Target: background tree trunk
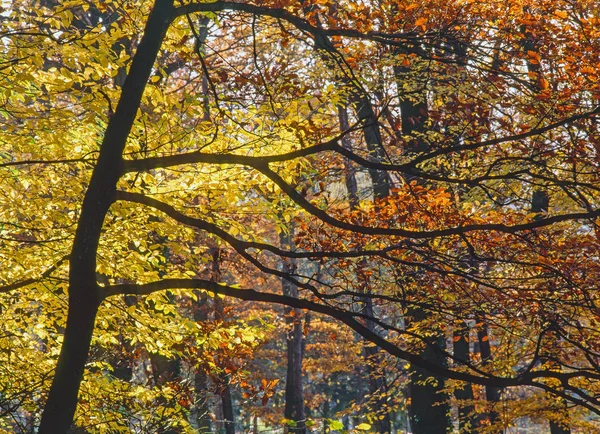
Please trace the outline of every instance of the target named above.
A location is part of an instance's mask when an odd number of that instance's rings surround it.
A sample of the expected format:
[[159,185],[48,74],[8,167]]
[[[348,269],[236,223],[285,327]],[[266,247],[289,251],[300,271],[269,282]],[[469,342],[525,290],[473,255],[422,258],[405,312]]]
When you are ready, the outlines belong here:
[[[444,378],[432,374],[420,368],[411,366],[409,377],[409,386],[410,400],[409,415],[412,429],[414,434],[446,434],[451,428],[449,416],[450,411],[447,394],[443,391],[445,382]],[[416,102],[400,94],[401,125],[403,135],[416,135],[410,141],[405,152],[410,155],[414,155],[428,151],[429,145],[417,135],[425,131],[428,115],[425,88],[425,82],[420,90],[420,101]],[[444,357],[434,350],[432,346],[437,346],[441,351],[446,349],[445,336],[441,333],[430,338],[430,342],[420,354],[424,359],[446,367],[447,363]],[[428,314],[423,307],[410,305],[407,310],[407,322],[419,322],[427,319]],[[397,66],[394,70],[400,90],[407,70]],[[412,297],[417,297],[416,292]]]
[[[288,426],[287,431],[302,434],[306,433],[306,417],[304,401],[302,378],[303,343],[302,314],[301,309],[294,309],[286,307],[284,311],[287,330],[286,344],[287,350],[287,362],[284,417],[295,422],[295,426]],[[281,233],[279,237],[280,244],[282,248],[294,249],[293,235],[294,227],[290,224],[288,233]],[[298,297],[298,287],[282,277],[281,282],[284,295],[296,298]],[[296,265],[295,261],[289,259],[282,262],[282,272],[290,274],[295,272]]]
[[[457,321],[454,328],[454,357],[459,360],[469,362],[470,358],[469,337],[469,326],[463,321]],[[470,404],[468,405],[461,405],[459,401],[458,418],[458,422],[459,432],[464,434],[475,433],[477,429],[477,419],[474,414],[474,406]],[[472,401],[474,398],[473,389],[471,384],[465,384],[464,388],[456,390],[454,393],[456,399],[460,401]]]

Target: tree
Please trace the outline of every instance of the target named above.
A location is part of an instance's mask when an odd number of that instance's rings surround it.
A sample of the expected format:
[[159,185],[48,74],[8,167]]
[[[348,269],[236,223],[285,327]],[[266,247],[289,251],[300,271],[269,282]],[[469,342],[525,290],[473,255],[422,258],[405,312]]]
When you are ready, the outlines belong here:
[[[70,429],[96,326],[111,322],[102,304],[120,304],[123,296],[145,296],[170,290],[192,298],[193,290],[314,311],[339,321],[392,356],[407,361],[418,371],[423,385],[448,379],[463,386],[518,392],[521,399],[504,412],[490,430],[523,415],[548,415],[555,409],[570,408],[570,423],[585,426],[587,413],[598,413],[597,255],[599,239],[597,229],[598,53],[594,2],[543,2],[526,9],[521,2],[472,4],[380,2],[377,7],[358,2],[189,3],[176,5],[170,0],[121,4],[77,1],[56,5],[20,1],[3,14],[2,73],[3,92],[2,171],[2,259],[9,265],[0,273],[8,306],[14,293],[42,303],[53,296],[68,302],[67,316],[57,304],[43,329],[65,332],[61,342],[38,331],[37,341],[60,353],[49,391],[45,375],[39,387],[48,393],[39,432],[61,433]],[[238,282],[218,282],[198,276],[198,265],[208,260],[213,243],[253,268],[250,275],[231,274]],[[457,357],[458,346],[447,346],[457,321],[468,325],[490,345],[490,356]],[[389,194],[376,182],[349,195],[343,189],[344,170],[388,180]],[[295,222],[296,248],[284,248],[268,229]],[[373,108],[366,116],[360,103],[340,133],[340,107],[356,101],[357,89]],[[298,295],[281,295],[260,285],[267,275],[281,278],[298,288]],[[531,212],[531,196],[542,186],[553,197],[551,209]],[[33,399],[26,388],[14,387],[10,401],[20,406]],[[547,72],[532,85],[528,62]],[[536,51],[522,43],[535,28]],[[427,117],[409,114],[426,100]],[[189,243],[200,232],[206,248]],[[381,128],[379,142],[371,141],[376,122]],[[53,356],[36,351],[48,368]],[[296,261],[297,267],[278,268],[283,261]],[[326,61],[319,51],[326,47],[332,56]]]

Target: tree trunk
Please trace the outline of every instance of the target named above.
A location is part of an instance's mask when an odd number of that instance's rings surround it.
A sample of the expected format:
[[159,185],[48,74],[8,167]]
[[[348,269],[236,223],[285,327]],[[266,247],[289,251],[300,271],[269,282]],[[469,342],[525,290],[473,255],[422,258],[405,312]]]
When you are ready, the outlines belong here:
[[94,324],[99,304],[93,294],[98,292],[96,288],[90,288],[90,297],[80,293],[85,291],[72,291],[73,295],[69,296],[69,305],[67,321],[63,342],[53,382],[49,392],[48,400],[45,406],[39,431],[40,434],[66,433],[71,426],[75,412],[80,384],[82,379],[94,328]]
[[[414,434],[446,434],[451,428],[449,413],[448,396],[444,391],[445,379],[422,369],[411,365],[409,379],[409,389],[411,404],[409,408],[409,416],[412,429]],[[428,117],[427,100],[423,84],[422,94],[418,102],[400,95],[400,101],[402,132],[405,135],[424,133]],[[406,151],[407,155],[415,155],[427,151],[429,145],[417,135],[408,143]],[[434,350],[431,345],[427,345],[420,356],[441,366],[447,366],[447,362],[444,357]],[[409,306],[407,314],[408,320],[418,322],[426,319],[427,314],[422,307]],[[446,348],[445,337],[442,332],[430,339],[432,344],[442,350]],[[409,72],[404,68],[397,66],[394,70],[398,83],[402,84],[404,73]],[[417,292],[412,295],[417,296]]]
[[117,182],[121,174],[122,153],[141,102],[141,98],[163,39],[168,27],[173,8],[173,0],[156,0],[134,58],[114,116],[110,119],[100,149],[99,157],[84,198],[72,248],[69,281],[69,305],[64,339],[55,374],[39,429],[39,434],[62,434],[67,432],[72,423],[77,403],[77,398],[93,333],[95,317],[102,298],[96,279],[96,254],[104,219],[115,196]]
[[[547,212],[549,208],[549,202],[550,198],[548,192],[545,188],[537,188],[532,192],[531,207],[531,212],[540,214],[534,218],[537,219],[542,218],[541,213]],[[533,88],[537,91],[542,90],[541,81],[543,79],[541,66],[539,62],[536,63],[528,61],[527,66],[528,72],[532,75],[530,80]],[[521,31],[527,36],[523,43],[523,49],[527,52],[533,52],[538,53],[539,46],[534,33],[530,32],[524,24]],[[550,425],[551,434],[571,434],[570,428],[558,424],[553,421],[549,421]],[[562,399],[559,404],[566,409],[566,402]],[[565,414],[565,419],[568,419],[568,414]]]
[[[348,158],[344,158],[344,178],[347,191],[348,199],[351,210],[355,210],[358,206],[359,203],[358,188],[356,177],[356,169],[353,164]],[[345,106],[337,105],[338,113],[338,118],[340,125],[341,132],[349,130],[350,126],[348,120],[347,108]],[[342,146],[348,150],[352,150],[352,145],[348,135],[344,135],[341,140]]]
[[[227,374],[221,372],[218,376],[217,390],[221,403],[223,425],[226,434],[235,434],[235,420],[233,412],[233,405],[230,387],[230,382]],[[221,259],[221,250],[218,248],[212,248],[212,267],[210,280],[217,283],[221,281],[221,271],[220,267]],[[223,300],[215,294],[213,299],[214,305],[214,312],[215,320],[224,322],[224,309]]]
[[[450,429],[448,395],[443,391],[445,379],[434,375],[428,371],[418,367],[410,366],[409,389],[411,404],[409,408],[409,415],[413,434],[446,434]],[[420,355],[426,360],[441,366],[447,366],[446,358],[434,349],[433,345],[444,351],[446,347],[444,334],[439,334],[430,339],[432,345],[427,345]],[[420,308],[410,308],[408,314],[408,318],[414,321],[420,321],[426,318],[427,313]]]
[[[209,414],[208,395],[208,383],[209,379],[208,374],[204,369],[200,368],[194,375],[194,381],[195,403],[192,418],[200,433],[206,433],[211,432],[211,419]],[[196,44],[197,49],[201,54],[205,55],[205,45],[208,34],[208,25],[210,21],[209,17],[202,16],[199,21],[199,29]],[[209,86],[207,74],[203,73],[202,78],[201,87],[203,102],[203,121],[210,121]],[[198,298],[199,302],[194,313],[194,320],[198,322],[206,321],[208,318],[207,295],[198,293]],[[215,279],[219,276],[214,275],[219,272],[218,265],[215,269],[214,256],[213,252],[213,268],[211,271],[211,278]]]
[[[208,399],[208,376],[206,372],[203,368],[199,368],[194,374],[194,391],[195,401],[193,410],[191,416],[192,422],[197,428],[200,433],[206,433],[211,432],[211,423],[209,414]],[[199,322],[206,321],[208,318],[207,304],[208,296],[204,293],[197,293],[199,302],[196,306],[194,313],[194,321]]]
[[[460,361],[468,362],[470,358],[469,343],[469,326],[463,321],[458,321],[454,329],[454,357]],[[458,416],[459,433],[467,434],[476,432],[477,423],[477,419],[474,414],[474,408],[472,404],[462,405],[459,401]],[[456,399],[460,401],[472,401],[474,397],[472,386],[471,384],[465,384],[464,388],[455,391],[454,394]]]
[[[300,433],[302,434],[306,433],[306,419],[303,390],[302,377],[303,342],[302,317],[302,313],[301,309],[293,309],[288,307],[284,308],[287,330],[287,336],[286,340],[287,350],[287,364],[284,417],[295,422],[295,426],[288,427],[288,432]],[[282,289],[284,295],[296,298],[298,297],[298,287],[285,279],[282,279]],[[284,233],[279,235],[281,247],[293,248],[293,226],[291,226],[289,235]],[[290,260],[284,260],[282,267],[283,273],[294,273],[296,265],[294,261]]]
[[[491,348],[487,326],[485,319],[478,319],[479,326],[477,332],[479,349],[481,354],[482,364],[486,365],[490,363],[492,359]],[[486,399],[490,405],[490,409],[488,415],[490,424],[494,424],[499,422],[500,416],[497,410],[498,405],[500,402],[502,389],[500,388],[489,386],[485,386],[486,394]]]
[[[381,350],[375,346],[365,346],[364,351],[369,383],[369,394],[375,398],[376,411],[378,412],[376,420],[373,425],[374,430],[378,433],[391,433],[392,431],[389,408],[387,407],[385,393],[387,390],[383,373],[376,368],[381,365],[382,359]],[[370,317],[374,317],[372,298],[366,297],[364,301],[364,314]],[[366,326],[371,331],[375,331],[375,326],[373,321],[366,320]]]
[[229,382],[229,378],[225,375],[222,375],[220,379],[222,382],[221,386],[220,395],[222,405],[223,419],[223,423],[225,430],[225,434],[235,434],[235,420],[233,410],[233,404]]

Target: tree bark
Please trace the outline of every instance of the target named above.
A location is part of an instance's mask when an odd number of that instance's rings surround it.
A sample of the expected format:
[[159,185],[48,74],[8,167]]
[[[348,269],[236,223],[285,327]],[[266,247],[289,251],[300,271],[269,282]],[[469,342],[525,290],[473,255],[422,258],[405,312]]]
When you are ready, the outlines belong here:
[[122,171],[122,154],[142,98],[143,93],[161,44],[169,24],[173,9],[173,0],[156,0],[124,86],[115,114],[110,120],[101,146],[98,161],[93,171],[83,202],[70,258],[69,291],[69,305],[64,339],[53,381],[43,413],[39,434],[65,434],[71,426],[76,408],[79,389],[88,355],[97,311],[102,299],[96,280],[96,255],[104,219],[115,197],[116,185]]
[[[287,329],[287,336],[286,340],[287,350],[287,363],[284,418],[295,421],[295,426],[291,426],[287,427],[288,432],[306,434],[306,417],[304,401],[302,377],[303,344],[302,313],[301,309],[294,309],[286,307],[284,311]],[[281,279],[283,294],[294,298],[298,298],[298,290],[297,286],[285,279]],[[279,235],[281,247],[293,248],[293,225],[288,234],[283,233]],[[282,271],[285,273],[294,273],[296,264],[292,260],[282,262]]]
[[[484,318],[482,319],[478,319],[477,322],[482,324],[477,331],[478,341],[481,358],[484,365],[489,364],[492,359],[491,348],[487,326]],[[490,405],[488,416],[490,424],[496,424],[499,420],[500,416],[497,410],[498,403],[500,402],[502,389],[497,387],[486,386],[485,391],[486,399]]]
[[61,433],[66,433],[71,426],[76,408],[78,393],[89,351],[96,316],[99,303],[96,297],[97,289],[93,287],[89,289],[90,295],[78,293],[83,291],[72,291],[69,297],[69,305],[67,321],[63,342],[53,382],[49,392],[48,400],[45,406],[39,431],[40,434]]
[[[386,404],[385,394],[387,390],[384,377],[384,372],[378,372],[377,366],[380,366],[382,359],[381,350],[375,346],[364,346],[364,355],[366,360],[369,383],[369,392],[371,396],[377,397],[375,401],[379,413],[373,426],[377,433],[391,433],[392,429],[389,409]],[[371,297],[366,297],[364,301],[364,306],[363,313],[369,317],[374,317],[373,306],[373,302]],[[365,325],[370,331],[375,332],[375,325],[373,321],[367,320]]]
[[[451,424],[448,416],[450,411],[447,394],[443,391],[445,379],[422,368],[411,365],[409,372],[409,389],[411,404],[409,408],[409,416],[413,434],[445,434],[449,431]],[[430,343],[419,354],[424,359],[437,365],[447,367],[447,362],[444,356],[434,349],[435,346],[444,351],[446,349],[445,336],[441,333],[430,339]],[[420,321],[425,319],[427,314],[422,308],[409,308],[408,318],[414,321]]]
[[[344,158],[344,178],[347,191],[348,199],[351,210],[355,210],[358,206],[359,203],[358,188],[356,177],[356,169],[348,158]],[[350,126],[348,120],[347,108],[345,106],[337,105],[338,113],[338,117],[341,132],[349,130]],[[350,139],[347,134],[342,137],[341,142],[343,147],[348,150],[352,151],[352,145]]]
[[[443,391],[445,379],[434,375],[420,367],[411,366],[409,377],[409,390],[411,404],[409,408],[409,417],[414,434],[446,434],[450,429],[448,395]],[[420,101],[416,102],[400,95],[401,122],[403,135],[411,135],[416,134],[407,145],[406,153],[411,156],[427,151],[429,144],[417,135],[425,131],[428,114],[425,90],[423,89]],[[431,338],[431,345],[427,345],[420,356],[427,360],[443,366],[447,366],[447,360],[432,348],[436,346],[443,351],[446,347],[445,336],[441,333]],[[421,307],[409,306],[407,314],[408,321],[418,322],[426,319],[428,313]],[[394,70],[398,83],[402,83],[404,73],[408,71],[404,68],[397,66]],[[413,296],[419,295],[413,292]]]
[[[194,390],[195,402],[191,416],[192,422],[197,428],[200,433],[207,433],[211,431],[211,423],[209,415],[208,399],[208,376],[206,371],[201,366],[194,374]],[[204,293],[197,293],[199,301],[195,308],[194,315],[194,321],[201,322],[208,320],[207,304],[208,296]]]
[[[548,191],[544,188],[537,188],[532,192],[531,205],[531,212],[539,214],[535,219],[543,218],[541,214],[547,212],[549,208],[549,201],[550,199]],[[541,84],[543,78],[541,64],[529,61],[528,60],[527,65],[528,72],[532,75],[531,80],[531,84],[535,91],[540,91],[542,88]],[[527,52],[539,52],[539,45],[533,32],[529,31],[525,25],[522,25],[522,31],[525,36],[523,44],[523,49]],[[550,425],[551,434],[571,434],[570,428],[558,424],[553,421],[549,421]],[[561,407],[564,407],[566,413],[566,402],[562,399],[560,402]],[[565,414],[565,418],[568,419],[568,414]]]
[[[235,422],[229,376],[222,371],[218,376],[217,391],[221,404],[223,426],[226,434],[235,434]],[[217,283],[221,282],[221,250],[218,248],[212,248],[212,258],[211,281]],[[215,295],[213,299],[214,307],[214,314],[215,320],[223,322],[225,320],[224,313],[224,306],[223,301],[219,296]]]
[[[469,326],[463,321],[458,321],[454,329],[454,357],[460,361],[468,362],[470,358],[469,343]],[[459,401],[458,418],[459,432],[466,434],[476,432],[477,424],[477,419],[474,414],[474,409],[473,404],[461,405]],[[465,384],[464,388],[455,391],[454,394],[456,399],[460,401],[472,401],[474,397],[472,386],[471,384]]]

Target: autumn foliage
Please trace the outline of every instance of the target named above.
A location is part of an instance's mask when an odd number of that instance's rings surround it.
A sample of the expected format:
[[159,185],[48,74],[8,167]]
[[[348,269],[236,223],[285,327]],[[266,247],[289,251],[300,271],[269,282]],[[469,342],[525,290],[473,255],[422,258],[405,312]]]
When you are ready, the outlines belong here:
[[[202,432],[228,429],[226,402],[233,403],[237,430],[282,427],[289,431],[389,431],[491,433],[526,423],[557,433],[597,431],[600,412],[599,252],[600,248],[600,12],[595,1],[409,1],[171,1],[17,0],[0,4],[0,429],[6,432],[64,433],[72,427],[90,432]],[[290,375],[285,353],[296,341],[306,417],[300,421],[283,415]],[[423,428],[423,404],[444,413],[437,427]]]

